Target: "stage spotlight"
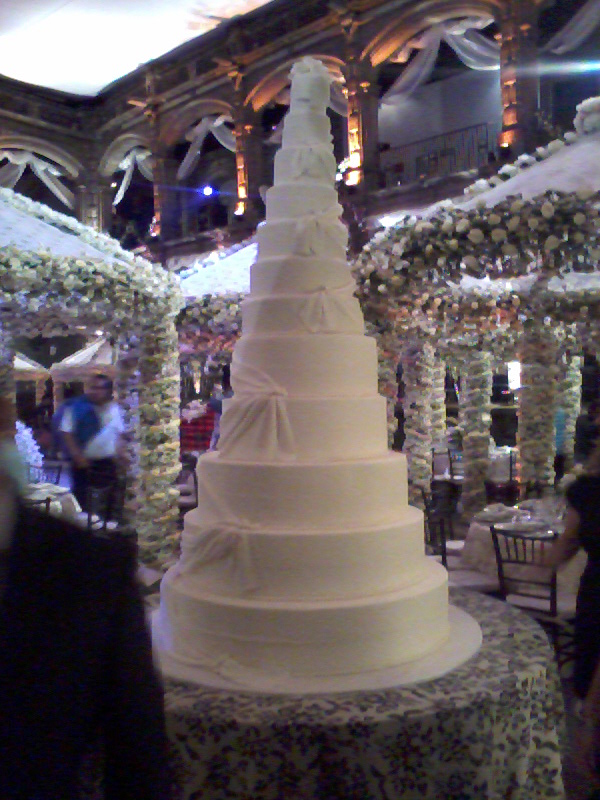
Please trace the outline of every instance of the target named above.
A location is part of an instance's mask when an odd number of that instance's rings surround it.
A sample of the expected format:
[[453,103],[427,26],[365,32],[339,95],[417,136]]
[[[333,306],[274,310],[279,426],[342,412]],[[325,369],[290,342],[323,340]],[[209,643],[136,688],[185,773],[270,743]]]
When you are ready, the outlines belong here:
[[202,192],[204,196],[208,197],[212,196],[215,192],[215,190],[212,186],[208,185],[204,185],[206,186],[202,187]]

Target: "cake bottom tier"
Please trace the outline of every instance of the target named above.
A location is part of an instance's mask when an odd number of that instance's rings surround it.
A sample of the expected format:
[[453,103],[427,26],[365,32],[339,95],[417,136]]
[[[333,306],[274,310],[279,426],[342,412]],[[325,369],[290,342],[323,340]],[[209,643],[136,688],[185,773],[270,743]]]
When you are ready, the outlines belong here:
[[422,580],[398,591],[365,598],[361,597],[325,602],[274,602],[216,596],[205,593],[194,574],[180,575],[176,567],[166,574],[161,587],[161,606],[157,621],[159,645],[173,661],[243,681],[244,675],[316,677],[358,673],[384,669],[418,659],[441,646],[449,636],[447,582],[447,572],[430,558]]

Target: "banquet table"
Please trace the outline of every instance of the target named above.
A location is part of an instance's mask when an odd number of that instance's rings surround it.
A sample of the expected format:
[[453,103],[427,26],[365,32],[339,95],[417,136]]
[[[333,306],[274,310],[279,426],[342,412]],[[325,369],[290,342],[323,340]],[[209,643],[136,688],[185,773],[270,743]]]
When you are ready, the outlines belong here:
[[302,696],[269,694],[207,688],[166,680],[167,723],[177,781],[172,800],[282,800],[422,800],[553,800],[564,798],[560,753],[564,728],[562,697],[550,645],[544,631],[529,617],[506,604],[476,593],[451,590],[451,602],[476,618],[483,631],[483,647],[469,661],[442,678],[397,688]]
[[[493,523],[491,519],[484,521],[479,520],[476,515],[469,527],[465,540],[464,547],[461,551],[460,562],[461,568],[473,569],[492,577],[497,577],[498,573],[496,559],[490,527]],[[565,593],[572,595],[577,593],[581,576],[587,562],[587,555],[581,550],[569,561],[559,568],[557,575],[557,586],[559,595]],[[560,530],[561,522],[557,519],[555,523],[555,528]],[[499,518],[496,522],[503,522]]]
[[44,502],[48,497],[50,501],[49,513],[58,516],[62,517],[73,523],[80,524],[87,519],[74,495],[67,488],[50,483],[30,483],[25,498],[30,503]]

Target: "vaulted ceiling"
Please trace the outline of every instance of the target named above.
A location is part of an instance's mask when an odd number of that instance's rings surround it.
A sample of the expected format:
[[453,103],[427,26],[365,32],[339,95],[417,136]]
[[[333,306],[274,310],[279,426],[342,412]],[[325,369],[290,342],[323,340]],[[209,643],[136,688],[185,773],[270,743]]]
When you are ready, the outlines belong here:
[[248,12],[266,4],[271,0],[0,0],[0,74],[27,83],[81,95],[95,95],[103,88],[145,63],[166,53],[187,41],[214,28],[223,21]]

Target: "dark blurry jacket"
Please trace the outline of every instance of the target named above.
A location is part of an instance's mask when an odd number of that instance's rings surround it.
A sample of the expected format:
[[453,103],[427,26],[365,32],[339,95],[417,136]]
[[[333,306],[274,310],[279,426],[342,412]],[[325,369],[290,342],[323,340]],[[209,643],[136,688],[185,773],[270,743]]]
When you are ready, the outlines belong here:
[[594,422],[594,417],[587,413],[579,414],[576,423],[574,449],[574,458],[576,463],[585,463],[593,450],[600,431]]
[[105,800],[165,800],[170,796],[162,688],[154,670],[149,635],[145,623],[143,607],[135,579],[135,553],[133,545],[122,537],[102,538],[29,508],[19,505],[0,598],[0,800],[71,800],[77,797],[78,772],[83,757],[100,735],[104,757]]

